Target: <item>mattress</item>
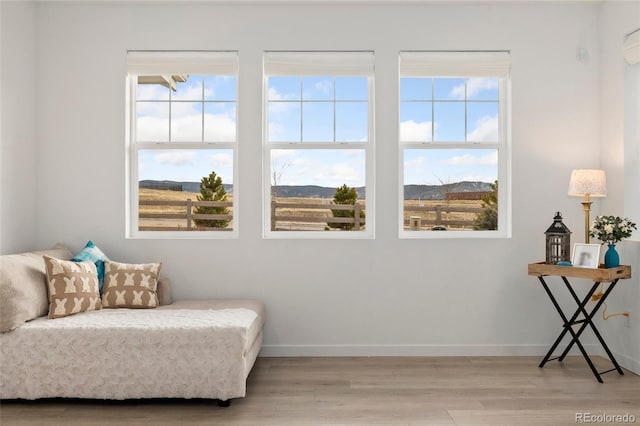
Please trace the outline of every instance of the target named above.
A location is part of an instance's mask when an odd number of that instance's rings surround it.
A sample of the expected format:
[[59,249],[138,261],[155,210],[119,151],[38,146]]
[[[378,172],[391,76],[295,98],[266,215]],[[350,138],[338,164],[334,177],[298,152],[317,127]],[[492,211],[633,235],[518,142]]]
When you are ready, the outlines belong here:
[[265,307],[263,303],[257,300],[241,299],[213,299],[211,300],[188,300],[176,301],[171,304],[158,307],[159,310],[178,310],[182,309],[195,310],[204,310],[243,309],[248,309],[254,311],[257,315],[256,319],[252,323],[247,331],[247,338],[248,342],[254,342],[260,332],[263,328],[265,321]]
[[264,308],[258,301],[257,312],[237,304],[219,309],[204,308],[183,309],[187,304],[148,310],[124,309],[104,309],[51,320],[44,317],[31,321],[11,332],[0,335],[0,399],[16,398],[31,399],[50,397],[94,398],[103,399],[156,398],[208,398],[225,400],[245,396],[247,376],[259,351],[264,321]]

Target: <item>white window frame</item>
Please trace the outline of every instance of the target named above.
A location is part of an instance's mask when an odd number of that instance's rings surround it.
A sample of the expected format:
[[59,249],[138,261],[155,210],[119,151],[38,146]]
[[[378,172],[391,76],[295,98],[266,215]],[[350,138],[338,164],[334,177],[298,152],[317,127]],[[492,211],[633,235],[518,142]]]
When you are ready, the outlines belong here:
[[[239,103],[238,95],[239,91],[238,51],[129,51],[127,55],[126,100],[126,189],[126,238],[131,239],[233,239],[239,236],[239,219],[240,196],[238,164],[239,119],[236,111],[236,137],[234,142],[137,142],[136,137],[136,107],[137,75],[177,75],[181,74],[222,75],[236,75],[236,98],[235,103],[237,112]],[[138,214],[139,194],[138,152],[142,150],[202,150],[225,149],[233,151],[233,214],[231,231],[140,231]]]
[[[375,203],[374,142],[375,138],[374,125],[374,71],[373,67],[374,51],[265,51],[263,57],[264,61],[263,84],[263,238],[272,239],[375,239]],[[360,231],[271,231],[271,150],[316,150],[320,149],[337,150],[344,149],[348,150],[356,149],[365,150],[365,206],[366,222],[365,229]],[[349,76],[368,77],[368,99],[367,103],[368,123],[368,142],[269,142],[269,115],[268,79],[271,76],[303,77],[307,76],[336,77]]]
[[[400,129],[398,124],[399,174],[399,211],[398,231],[400,239],[411,239],[510,238],[512,225],[511,166],[511,106],[510,55],[508,51],[484,51],[462,52],[438,51],[400,51],[399,58],[398,100],[398,123],[400,123],[400,79],[404,77],[449,78],[499,77],[499,142],[444,142],[440,141],[406,142],[401,140]],[[440,150],[445,149],[496,149],[498,153],[498,230],[458,230],[452,231],[404,230],[404,153],[406,149]]]

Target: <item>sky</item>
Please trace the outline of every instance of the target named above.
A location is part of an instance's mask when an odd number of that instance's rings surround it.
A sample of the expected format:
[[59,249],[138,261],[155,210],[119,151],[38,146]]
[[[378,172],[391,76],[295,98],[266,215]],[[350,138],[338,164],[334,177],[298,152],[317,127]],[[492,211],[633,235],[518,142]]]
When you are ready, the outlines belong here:
[[[335,187],[345,184],[354,187],[365,186],[365,150],[360,147],[348,148],[348,142],[368,142],[368,83],[366,77],[269,77],[268,82],[268,138],[269,142],[328,143],[340,142],[339,149],[271,149],[271,181],[281,185],[315,185]],[[402,78],[400,82],[400,141],[407,142],[433,143],[406,147],[403,154],[405,184],[430,184],[451,183],[465,180],[491,182],[497,179],[497,150],[492,148],[474,149],[444,149],[438,147],[438,142],[498,142],[498,80],[483,78],[460,79],[456,78]],[[232,76],[198,76],[192,75],[173,92],[159,85],[139,84],[137,95],[137,137],[139,141],[158,142],[234,142],[236,138],[236,78]],[[214,170],[226,183],[233,184],[233,149],[139,150],[139,179],[198,181]],[[418,149],[426,146],[437,149]]]

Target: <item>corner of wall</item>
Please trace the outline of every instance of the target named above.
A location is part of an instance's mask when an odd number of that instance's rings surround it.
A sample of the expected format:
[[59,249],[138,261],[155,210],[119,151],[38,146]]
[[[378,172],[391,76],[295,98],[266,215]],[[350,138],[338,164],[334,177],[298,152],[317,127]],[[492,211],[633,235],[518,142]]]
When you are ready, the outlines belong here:
[[0,254],[30,250],[34,248],[36,236],[35,226],[37,178],[34,160],[36,149],[36,108],[35,75],[36,53],[36,6],[33,1],[25,2],[0,2],[0,85],[1,89],[0,116],[1,129],[0,144]]

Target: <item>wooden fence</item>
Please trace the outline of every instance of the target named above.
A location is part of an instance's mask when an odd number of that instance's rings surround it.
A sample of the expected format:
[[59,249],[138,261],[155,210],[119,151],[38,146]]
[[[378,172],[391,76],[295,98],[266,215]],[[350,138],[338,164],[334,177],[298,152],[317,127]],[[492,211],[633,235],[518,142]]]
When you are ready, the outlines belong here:
[[[359,231],[364,228],[365,221],[365,217],[360,217],[362,212],[364,212],[364,206],[357,203],[353,205],[347,204],[296,203],[286,203],[275,201],[271,201],[271,230],[300,230],[291,224],[319,224],[318,229],[323,229],[322,224],[333,223],[354,224],[353,231]],[[290,211],[300,209],[316,211],[329,211],[329,215],[315,214],[295,215]],[[333,217],[330,210],[354,211],[354,217]],[[278,227],[278,223],[289,223],[289,228],[282,226]],[[284,213],[280,211],[285,209],[288,211]]]
[[416,216],[421,216],[421,226],[435,227],[453,227],[472,228],[474,224],[474,220],[467,219],[465,220],[459,219],[457,220],[443,219],[443,213],[479,213],[484,210],[479,207],[467,207],[440,205],[415,206],[405,205],[404,210],[405,214],[404,225],[408,228],[410,220],[408,213],[413,212],[424,213],[423,215],[417,214]]
[[[195,201],[188,199],[183,201],[163,200],[139,200],[139,206],[160,207],[173,207],[184,208],[184,212],[178,213],[153,213],[143,212],[139,213],[139,220],[166,221],[166,226],[156,224],[152,225],[143,225],[139,224],[139,231],[203,231],[215,229],[221,231],[230,231],[232,227],[222,228],[199,227],[195,224],[195,220],[233,220],[233,214],[196,214],[192,211],[194,207],[232,207],[233,203],[228,201],[224,202],[218,201]],[[180,226],[180,221],[185,221],[185,226]]]
[[[290,203],[271,201],[271,230],[299,230],[309,224],[308,228],[323,229],[325,224],[332,223],[353,224],[353,231],[363,230],[365,223],[365,218],[360,216],[365,210],[363,205],[357,203],[353,205],[346,204],[342,205],[298,202]],[[195,224],[195,220],[233,220],[233,214],[197,214],[193,212],[194,207],[233,207],[233,202],[195,201],[188,199],[184,201],[154,200],[139,200],[139,207],[176,207],[183,211],[179,213],[158,212],[160,213],[139,212],[139,219],[157,223],[151,224],[139,224],[139,231],[196,231],[211,230],[211,227],[199,227]],[[418,206],[404,205],[405,214],[404,225],[409,227],[411,212],[416,212],[416,216],[421,216],[421,227],[452,227],[473,228],[474,219],[449,219],[443,217],[443,213],[471,213],[476,214],[484,210],[479,207],[467,207],[440,205]],[[332,217],[331,210],[354,211],[353,217]],[[231,230],[231,227],[215,229],[220,231]],[[303,210],[297,214],[295,210]],[[179,224],[184,220],[184,226]],[[167,224],[157,224],[163,221]]]

